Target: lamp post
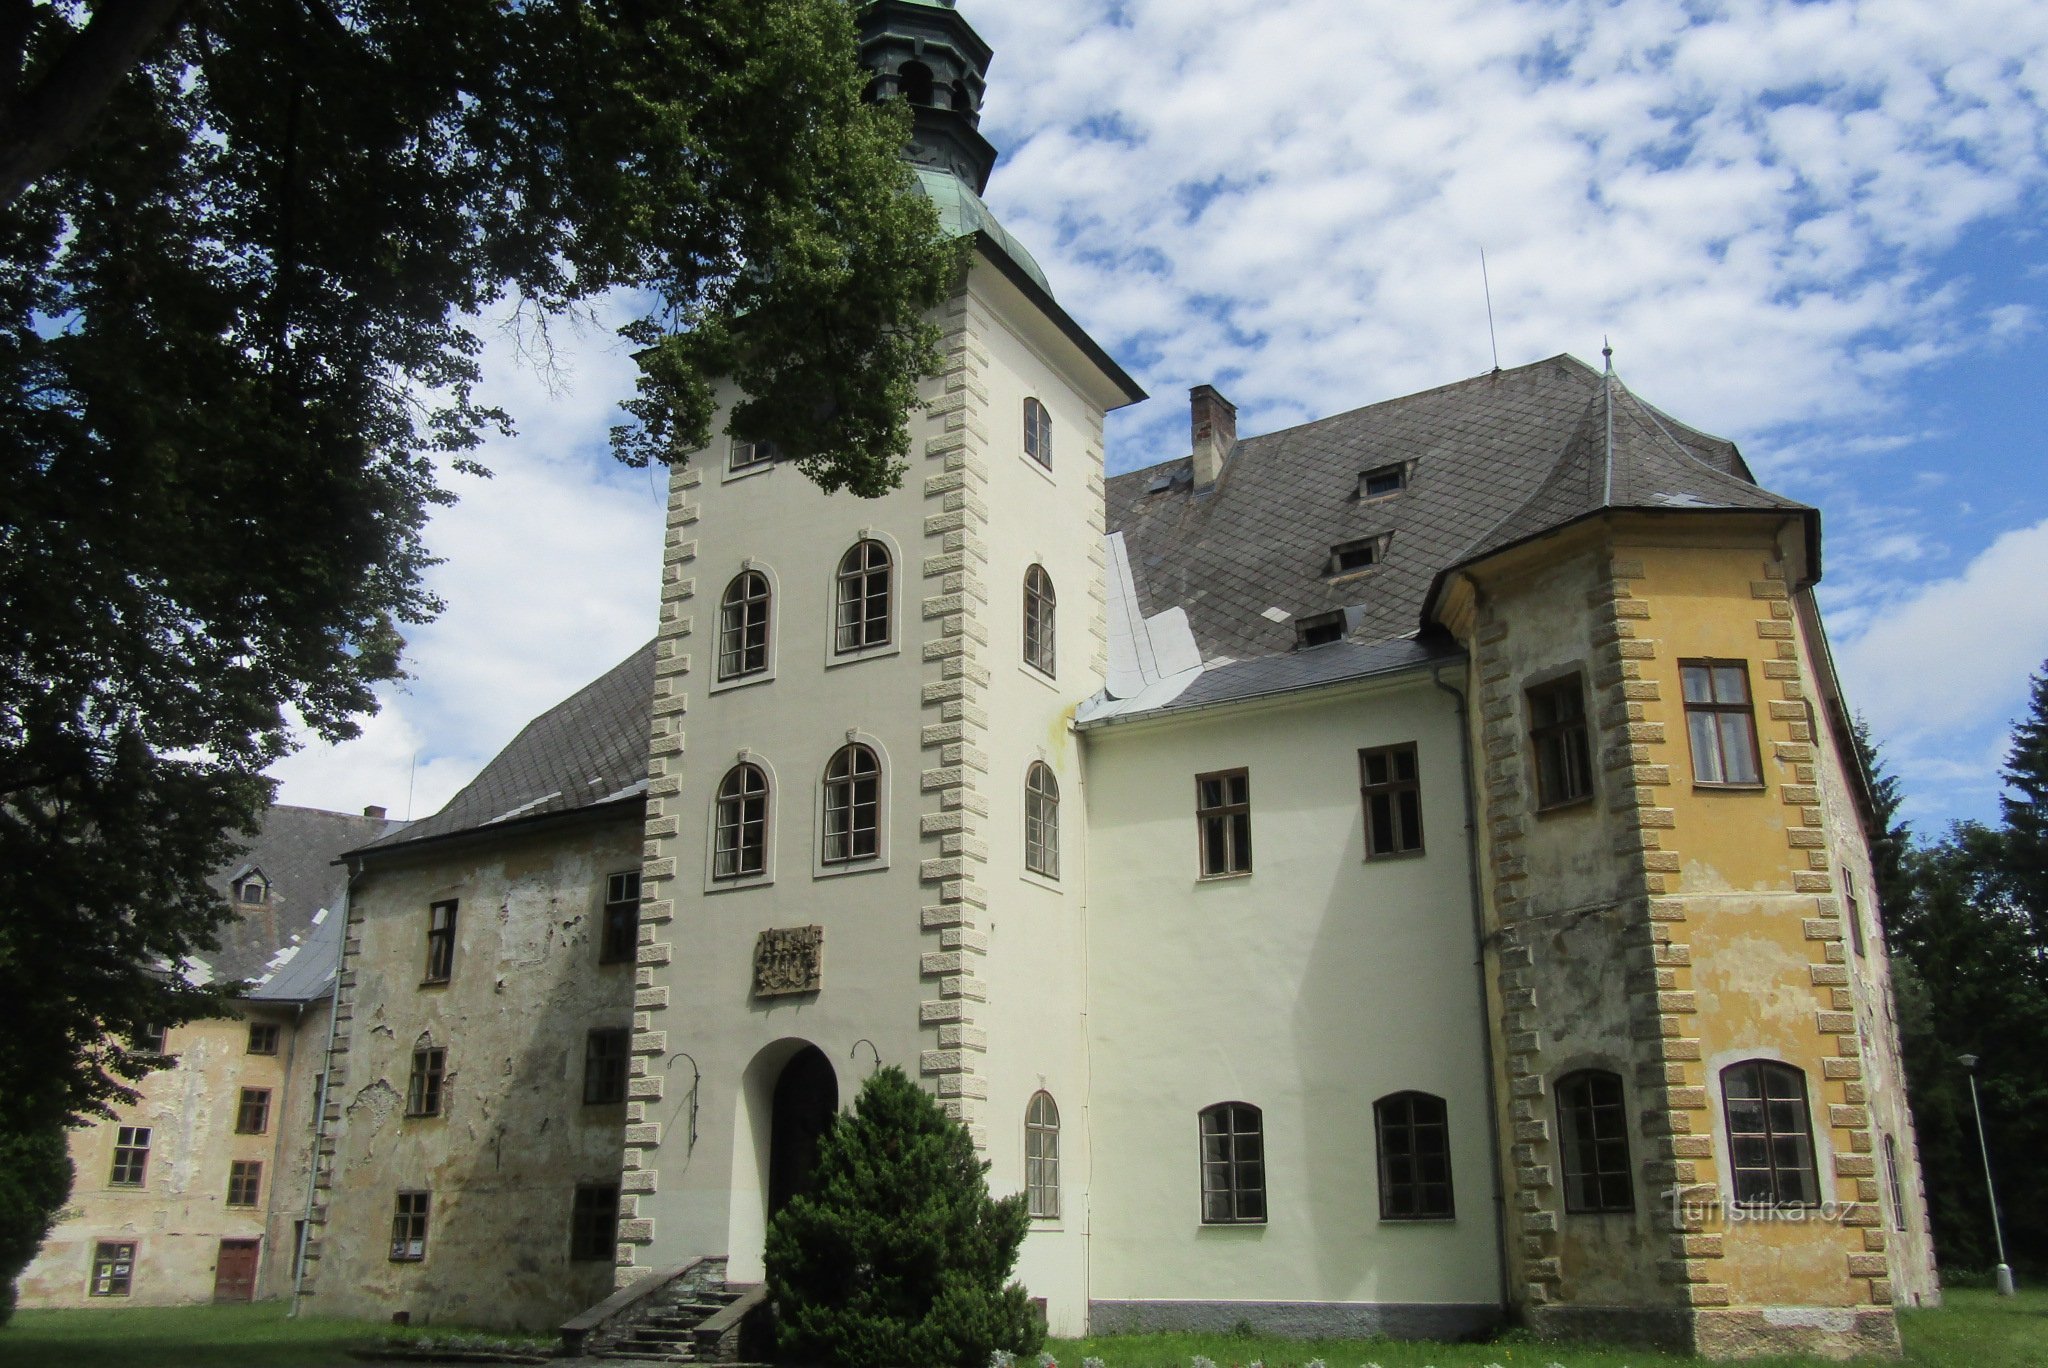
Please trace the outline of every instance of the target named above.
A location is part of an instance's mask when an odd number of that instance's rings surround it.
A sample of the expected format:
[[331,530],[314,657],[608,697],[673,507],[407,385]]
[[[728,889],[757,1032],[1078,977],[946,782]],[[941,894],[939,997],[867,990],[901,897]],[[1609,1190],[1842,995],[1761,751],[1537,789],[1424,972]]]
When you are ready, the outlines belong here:
[[1978,1056],[1964,1053],[1958,1058],[1968,1074],[1974,1114],[1979,1138],[1998,1260],[1995,1274],[1998,1294],[2009,1297],[2016,1294],[2012,1271],[2006,1259],[1998,1210],[1975,1075]]

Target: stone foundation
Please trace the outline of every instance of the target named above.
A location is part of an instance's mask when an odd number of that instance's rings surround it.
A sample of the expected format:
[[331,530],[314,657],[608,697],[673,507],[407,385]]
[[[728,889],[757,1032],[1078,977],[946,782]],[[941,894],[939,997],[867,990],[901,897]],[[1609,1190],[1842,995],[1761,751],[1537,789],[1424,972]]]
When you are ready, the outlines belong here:
[[1528,1318],[1531,1329],[1546,1340],[1638,1346],[1717,1359],[1741,1359],[1772,1355],[1798,1355],[1835,1360],[1867,1357],[1897,1359],[1902,1351],[1895,1317],[1888,1307],[1755,1307],[1691,1310],[1630,1306],[1553,1306],[1531,1309]]

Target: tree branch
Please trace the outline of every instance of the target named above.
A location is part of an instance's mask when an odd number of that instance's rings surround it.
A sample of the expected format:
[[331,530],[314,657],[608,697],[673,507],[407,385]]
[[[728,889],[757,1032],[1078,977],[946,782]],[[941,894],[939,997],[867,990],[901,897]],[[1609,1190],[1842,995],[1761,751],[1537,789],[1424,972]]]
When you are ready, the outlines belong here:
[[97,117],[117,87],[178,19],[184,0],[100,0],[84,30],[75,37],[39,81],[0,111],[0,207],[10,203],[35,181],[57,166],[86,139]]

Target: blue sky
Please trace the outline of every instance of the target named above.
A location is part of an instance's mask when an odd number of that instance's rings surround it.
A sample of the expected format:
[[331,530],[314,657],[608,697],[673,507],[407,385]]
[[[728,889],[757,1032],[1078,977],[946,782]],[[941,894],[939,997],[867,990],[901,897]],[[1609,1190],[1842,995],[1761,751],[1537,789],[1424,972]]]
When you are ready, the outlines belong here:
[[[984,129],[1004,152],[987,199],[1043,264],[1060,299],[1158,399],[1112,417],[1106,434],[1112,470],[1185,454],[1185,389],[1212,382],[1241,407],[1240,431],[1266,431],[1479,373],[1492,365],[1477,254],[1487,251],[1500,358],[1508,366],[1567,351],[1595,361],[1605,337],[1633,389],[1686,422],[1734,438],[1768,485],[1823,509],[1828,570],[1820,591],[1850,701],[1872,720],[1923,833],[1958,817],[1993,818],[2007,730],[2048,650],[2048,398],[2040,378],[2048,358],[2048,8],[2034,0],[1747,0],[1521,0],[1127,0],[965,0],[962,10],[996,49]],[[447,615],[412,639],[412,679],[348,747],[313,749],[279,766],[284,802],[431,812],[524,723],[651,636],[662,499],[646,473],[612,468],[603,448],[613,402],[630,390],[630,365],[603,317],[557,337],[561,374],[537,377],[508,336],[493,339],[492,387],[521,420],[521,435],[487,451],[496,481],[454,481],[466,500],[430,528]]]

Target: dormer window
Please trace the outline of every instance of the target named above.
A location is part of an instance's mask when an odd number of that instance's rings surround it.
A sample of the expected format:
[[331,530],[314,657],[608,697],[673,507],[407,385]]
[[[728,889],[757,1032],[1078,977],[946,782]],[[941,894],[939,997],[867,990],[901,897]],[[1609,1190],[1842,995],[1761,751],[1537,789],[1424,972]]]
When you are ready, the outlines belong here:
[[1360,472],[1357,493],[1359,500],[1379,499],[1403,492],[1407,484],[1408,470],[1406,463],[1395,463]]
[[268,885],[260,874],[252,874],[237,881],[233,886],[236,903],[244,905],[262,905],[268,901]]
[[1296,622],[1297,650],[1333,643],[1342,639],[1345,632],[1345,614],[1341,611],[1300,618]]
[[1382,536],[1362,539],[1332,546],[1325,574],[1329,576],[1342,576],[1366,570],[1380,563],[1383,558],[1389,538]]

